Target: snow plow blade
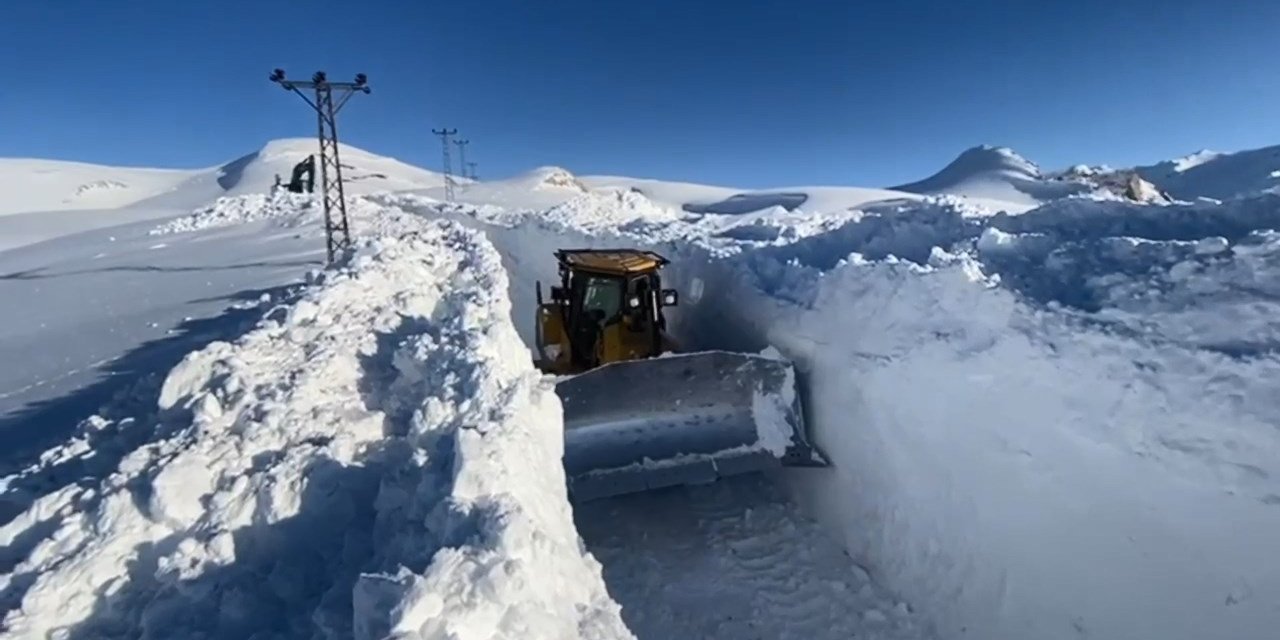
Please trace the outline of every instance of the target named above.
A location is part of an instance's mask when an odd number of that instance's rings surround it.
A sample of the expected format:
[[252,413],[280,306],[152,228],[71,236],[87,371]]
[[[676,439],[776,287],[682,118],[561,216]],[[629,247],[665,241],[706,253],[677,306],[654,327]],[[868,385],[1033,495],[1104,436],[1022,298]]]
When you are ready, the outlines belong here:
[[718,351],[710,351],[612,363],[560,381],[555,388],[564,408],[565,434],[564,464],[572,498],[586,500],[677,485],[707,483],[726,476],[785,466],[826,466],[826,461],[807,442],[793,367],[789,362],[769,356]]

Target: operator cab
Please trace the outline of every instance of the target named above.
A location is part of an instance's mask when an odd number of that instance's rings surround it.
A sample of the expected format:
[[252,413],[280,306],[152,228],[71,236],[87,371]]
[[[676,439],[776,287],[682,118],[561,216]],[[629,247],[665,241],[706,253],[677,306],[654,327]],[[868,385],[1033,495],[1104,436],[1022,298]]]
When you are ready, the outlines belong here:
[[[549,304],[542,302],[540,282],[538,289],[540,351],[574,370],[585,370],[613,361],[657,356],[670,348],[670,340],[665,335],[666,321],[662,308],[676,304],[677,296],[675,290],[662,290],[658,270],[669,261],[654,252],[631,250],[563,250],[555,252],[559,262],[560,285],[551,288]],[[554,313],[560,331],[545,331],[547,315]],[[544,345],[561,344],[547,350]],[[567,347],[568,354],[559,353]]]

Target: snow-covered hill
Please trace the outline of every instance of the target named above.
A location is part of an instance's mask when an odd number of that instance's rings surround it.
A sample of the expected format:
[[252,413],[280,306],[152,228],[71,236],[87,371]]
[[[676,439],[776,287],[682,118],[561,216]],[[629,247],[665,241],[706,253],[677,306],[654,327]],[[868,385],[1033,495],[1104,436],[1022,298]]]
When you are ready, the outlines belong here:
[[[212,204],[218,197],[269,193],[278,175],[287,184],[295,164],[318,151],[315,139],[305,138],[273,140],[256,151],[215,167],[193,170],[124,168],[69,162],[23,159],[0,159],[0,186],[7,195],[0,202],[0,250],[72,233],[142,220],[170,217]],[[440,174],[343,144],[340,148],[347,193],[354,195],[379,192],[437,187],[443,184]]]
[[[988,207],[1001,208],[1001,202],[1025,208],[1074,195],[1105,193],[1124,198],[1158,202],[1167,201],[1166,196],[1183,201],[1193,201],[1198,198],[1225,199],[1253,194],[1280,186],[1280,145],[1228,153],[1201,151],[1183,157],[1146,166],[1116,169],[1104,166],[1076,165],[1062,171],[1047,172],[1009,148],[983,145],[967,150],[936,174],[926,179],[891,188],[912,193],[957,195],[979,202],[986,198]],[[1135,174],[1147,183],[1134,182]]]
[[894,190],[925,194],[946,194],[1011,203],[1027,208],[1052,200],[1091,191],[1088,184],[1048,180],[1038,167],[1009,148],[984,145],[965,150],[954,160],[934,175],[919,181],[893,187]]
[[[180,170],[117,167],[71,162],[14,158],[0,159],[0,187],[7,196],[0,201],[0,216],[22,213],[114,209],[132,205],[191,208],[205,204],[220,196],[268,192],[278,176],[287,182],[295,164],[318,151],[314,138],[272,140],[259,150],[208,169]],[[442,184],[439,174],[343,144],[339,149],[349,192],[355,194],[432,187]]]
[[74,162],[18,158],[2,158],[0,162],[0,189],[5,195],[0,201],[0,217],[19,213],[114,209],[173,190],[199,173],[195,171],[116,167]]
[[1189,201],[1201,197],[1224,199],[1253,193],[1280,186],[1280,145],[1229,153],[1202,151],[1177,159],[1135,168],[1143,177],[1176,198]]

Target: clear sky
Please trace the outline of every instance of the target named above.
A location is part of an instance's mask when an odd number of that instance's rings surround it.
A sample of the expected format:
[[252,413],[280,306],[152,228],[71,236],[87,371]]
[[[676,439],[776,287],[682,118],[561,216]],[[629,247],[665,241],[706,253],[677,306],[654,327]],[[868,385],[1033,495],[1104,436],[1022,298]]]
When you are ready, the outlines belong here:
[[321,68],[337,79],[367,72],[374,94],[355,98],[338,120],[343,142],[436,169],[440,150],[428,129],[445,125],[461,129],[482,177],[501,177],[543,164],[558,164],[579,173],[665,178],[751,187],[823,184],[883,186],[925,177],[973,144],[1008,145],[1047,169],[1082,162],[1132,166],[1206,149],[1233,150],[1280,144],[1280,1],[922,1],[598,0],[399,0],[220,0],[6,0],[0,4],[0,51],[6,84],[0,95],[0,154],[165,167],[207,167],[245,154],[272,138],[314,135],[314,120],[303,103],[266,80],[274,66],[302,78]]

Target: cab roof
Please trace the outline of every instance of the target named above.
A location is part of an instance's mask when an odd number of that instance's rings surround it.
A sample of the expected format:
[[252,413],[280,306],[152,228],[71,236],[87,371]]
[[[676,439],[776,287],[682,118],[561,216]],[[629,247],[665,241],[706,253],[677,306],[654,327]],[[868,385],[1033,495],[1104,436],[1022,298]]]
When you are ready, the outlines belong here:
[[649,272],[668,264],[668,260],[655,252],[630,249],[573,249],[571,250],[559,250],[555,254],[561,264],[569,268],[621,275]]

